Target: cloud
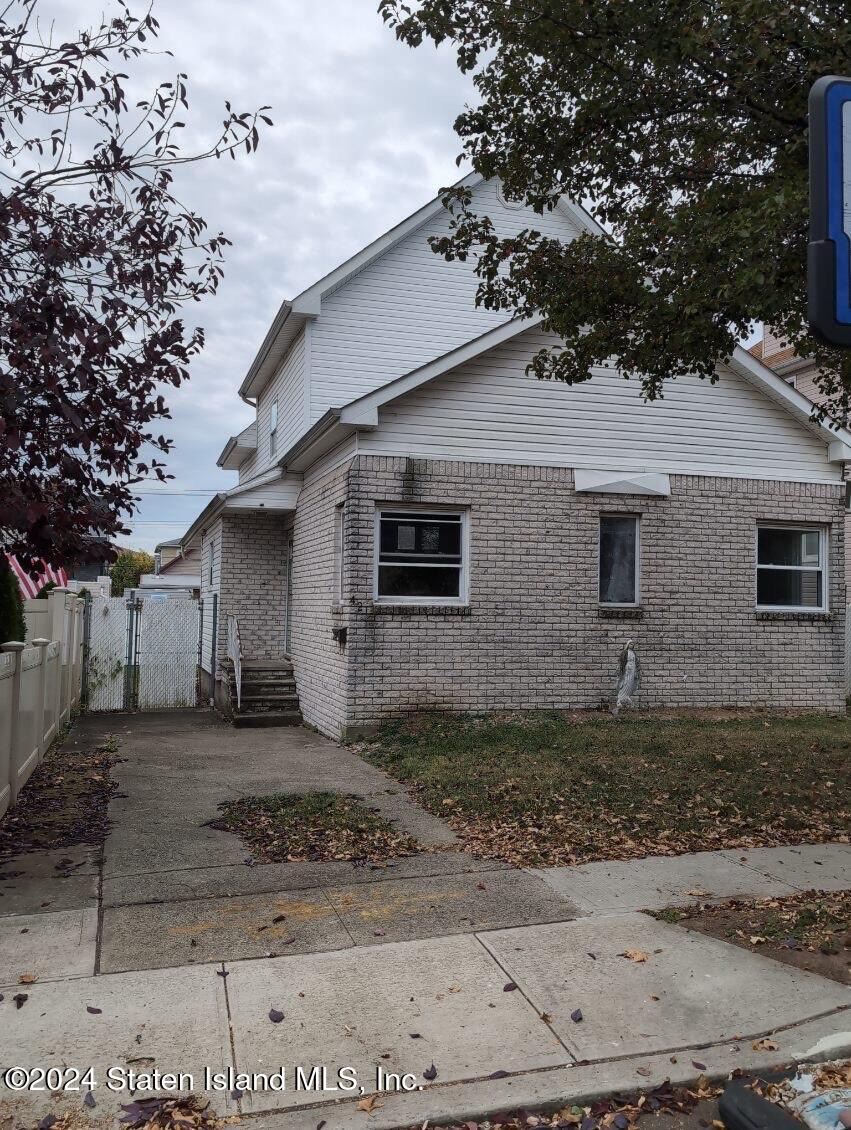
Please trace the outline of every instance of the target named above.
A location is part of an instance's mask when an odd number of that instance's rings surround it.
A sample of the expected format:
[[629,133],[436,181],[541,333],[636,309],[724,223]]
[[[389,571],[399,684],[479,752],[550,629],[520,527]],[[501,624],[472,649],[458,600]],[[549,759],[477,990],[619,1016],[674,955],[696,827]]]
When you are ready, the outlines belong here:
[[150,549],[160,539],[180,535],[215,491],[230,487],[236,476],[219,470],[214,463],[228,436],[245,426],[253,415],[235,393],[282,299],[291,297],[426,202],[459,175],[454,162],[459,147],[451,123],[473,94],[469,81],[457,71],[452,52],[402,47],[376,13],[377,0],[241,0],[239,7],[223,0],[182,0],[180,5],[158,1],[154,10],[161,26],[157,47],[174,53],[141,62],[132,77],[139,88],[174,69],[189,73],[189,108],[185,144],[193,148],[221,119],[225,98],[242,110],[270,103],[274,127],[264,132],[258,152],[250,157],[185,166],[177,182],[182,200],[233,241],[219,295],[185,311],[186,322],[206,327],[207,349],[193,365],[190,384],[168,396],[174,418],[161,429],[176,441],[168,469],[175,477],[168,491],[209,488],[207,497],[164,493],[151,483],[123,543]]

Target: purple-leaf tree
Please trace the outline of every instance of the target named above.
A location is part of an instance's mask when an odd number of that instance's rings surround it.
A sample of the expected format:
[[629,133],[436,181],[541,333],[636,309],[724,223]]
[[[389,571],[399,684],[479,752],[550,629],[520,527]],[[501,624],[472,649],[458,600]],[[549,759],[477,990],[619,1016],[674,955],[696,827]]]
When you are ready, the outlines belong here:
[[172,447],[156,423],[170,415],[162,392],[187,380],[189,363],[204,345],[203,329],[186,329],[180,307],[215,292],[222,274],[223,234],[209,235],[204,219],[179,202],[172,187],[178,165],[256,150],[266,108],[239,114],[229,105],[214,141],[191,154],[180,149],[181,114],[187,107],[187,75],[157,85],[152,96],[128,108],[129,70],[159,29],[150,9],[136,16],[121,2],[96,26],[62,42],[38,20],[40,0],[13,0],[0,10],[0,537],[2,548],[32,565],[38,558],[61,565],[124,531],[124,518],[134,510],[133,486],[148,476],[167,477],[161,457]]

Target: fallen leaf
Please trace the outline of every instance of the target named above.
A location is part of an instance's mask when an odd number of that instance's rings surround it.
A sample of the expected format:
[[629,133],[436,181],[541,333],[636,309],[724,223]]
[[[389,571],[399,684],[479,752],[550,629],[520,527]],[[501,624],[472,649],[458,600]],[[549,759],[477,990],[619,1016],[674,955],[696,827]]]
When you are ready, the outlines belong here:
[[504,1078],[508,1076],[509,1072],[505,1070],[501,1069],[490,1074],[487,1078],[492,1080]]
[[12,999],[15,1003],[17,1009],[21,1009],[26,1001],[29,999],[28,994],[22,993],[18,993],[13,996]]
[[626,958],[636,963],[643,963],[647,961],[650,955],[646,951],[635,949],[627,949],[618,955]]
[[357,1109],[365,1112],[370,1113],[375,1109],[382,1106],[384,1104],[378,1103],[378,1095],[375,1094],[364,1096],[357,1104]]
[[431,1066],[423,1071],[423,1078],[429,1081],[433,1081],[437,1076],[438,1072],[436,1067],[434,1063],[432,1063]]
[[25,985],[33,984],[38,981],[38,975],[27,971],[19,976],[19,983]]
[[580,1023],[583,1019],[583,1014],[581,1009],[577,1008],[570,1015],[570,1019],[575,1023]]
[[552,1015],[546,1012],[542,1012],[541,1017],[544,1022],[549,1024],[552,1023],[553,1019]]
[[752,1049],[756,1051],[773,1051],[778,1050],[778,1044],[774,1041],[767,1038],[763,1038],[752,1043]]
[[84,1097],[84,1105],[90,1109],[95,1108],[97,1104],[92,1091],[88,1090]]
[[271,1022],[277,1024],[283,1021],[284,1017],[284,1013],[279,1010],[273,1008],[269,1011],[268,1015]]
[[97,1015],[102,1014],[102,1009],[92,1006],[86,1006],[86,1012],[92,1015]]
[[706,1064],[696,1060],[692,1060],[692,1066],[700,1071],[706,1071]]
[[513,982],[509,982],[504,985],[503,992],[511,992],[516,990],[518,986]]
[[637,1069],[637,1073],[643,1076],[647,1077],[651,1076],[652,1072],[650,1068],[646,1067],[641,1067]]
[[420,1039],[422,1038],[420,1033],[414,1032],[416,1033],[409,1033],[409,1037],[412,1039]]

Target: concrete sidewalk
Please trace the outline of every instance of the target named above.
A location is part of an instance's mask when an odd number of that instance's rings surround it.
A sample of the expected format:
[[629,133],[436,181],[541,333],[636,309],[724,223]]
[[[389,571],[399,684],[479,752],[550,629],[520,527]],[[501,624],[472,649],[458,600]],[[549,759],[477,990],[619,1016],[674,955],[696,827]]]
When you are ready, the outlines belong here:
[[[401,787],[351,753],[307,731],[234,731],[201,712],[84,720],[77,736],[114,731],[120,739],[119,794],[110,808],[114,823],[102,861],[86,849],[16,859],[0,876],[0,1066],[94,1067],[96,1107],[83,1107],[81,1093],[0,1092],[0,1124],[31,1126],[34,1118],[68,1109],[107,1121],[132,1094],[105,1086],[107,1070],[189,1073],[183,1088],[204,1092],[221,1113],[240,1113],[251,1127],[394,1126],[626,1090],[742,1068],[761,1069],[796,1058],[851,1053],[851,989],[698,933],[656,921],[639,910],[678,903],[851,887],[851,846],[836,844],[712,853],[526,872],[454,850],[451,829],[416,806]],[[222,798],[308,787],[355,793],[437,850],[379,868],[349,864],[254,864],[237,838],[207,826]],[[380,1095],[371,1114],[357,1108],[360,1091],[296,1089],[296,1066],[309,1078],[314,1065],[326,1066],[328,1087],[349,1067],[366,1094],[376,1091],[376,1071],[411,1073],[416,1091]],[[286,1090],[247,1086],[230,1073],[276,1071],[287,1068]],[[753,1042],[770,1033],[778,1049],[754,1050]],[[221,1091],[205,1078],[205,1071],[225,1073]],[[631,948],[649,955],[643,963],[623,956]]]

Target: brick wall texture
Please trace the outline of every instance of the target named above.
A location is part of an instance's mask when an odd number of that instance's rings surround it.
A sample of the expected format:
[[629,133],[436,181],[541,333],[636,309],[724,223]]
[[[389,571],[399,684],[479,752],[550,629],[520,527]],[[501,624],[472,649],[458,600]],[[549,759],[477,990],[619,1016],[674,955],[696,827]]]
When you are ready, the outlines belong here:
[[287,578],[286,540],[288,523],[282,515],[253,513],[244,514],[224,514],[221,520],[218,619],[218,655],[223,658],[227,652],[227,616],[237,616],[243,652],[246,659],[279,659],[284,655]]
[[[404,712],[423,709],[481,711],[504,708],[593,708],[610,701],[621,647],[633,639],[642,665],[641,706],[766,706],[838,711],[844,708],[844,520],[843,487],[673,475],[670,498],[575,493],[571,469],[360,456],[303,490],[295,523],[293,652],[304,719],[332,736]],[[437,609],[377,606],[372,601],[374,511],[376,503],[457,505],[470,511],[470,607]],[[829,527],[831,570],[828,615],[755,613],[755,528],[758,521],[822,523]],[[602,610],[598,604],[597,546],[600,513],[641,514],[641,612]],[[345,501],[343,602],[333,606],[335,507]],[[347,629],[345,648],[332,638],[334,628]]]

